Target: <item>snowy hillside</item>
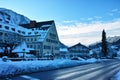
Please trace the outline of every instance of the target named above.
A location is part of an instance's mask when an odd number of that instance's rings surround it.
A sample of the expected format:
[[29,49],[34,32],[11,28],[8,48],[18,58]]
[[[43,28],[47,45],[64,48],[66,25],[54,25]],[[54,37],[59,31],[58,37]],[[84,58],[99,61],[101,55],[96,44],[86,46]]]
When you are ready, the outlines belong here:
[[[108,37],[107,39],[108,45],[115,46],[120,44],[120,36],[115,36],[113,37]],[[101,47],[102,43],[101,45],[101,42],[97,42],[99,43],[96,43],[89,45],[89,49],[90,47],[91,49]]]
[[111,43],[118,41],[120,38],[120,36],[116,36],[112,37],[108,37],[107,40],[110,44]]
[[[108,37],[107,40],[108,43],[107,44],[109,55],[110,56],[114,54],[118,54],[119,57],[120,55],[120,51],[119,53],[120,49],[120,36],[115,36],[113,37]],[[98,54],[102,53],[101,52],[101,48],[102,44],[103,43],[99,42],[94,44],[89,45],[89,48],[96,52]]]
[[23,24],[31,22],[30,21],[30,19],[28,19],[28,18],[13,11],[8,9],[2,8],[0,8],[0,21],[5,23],[14,24]]

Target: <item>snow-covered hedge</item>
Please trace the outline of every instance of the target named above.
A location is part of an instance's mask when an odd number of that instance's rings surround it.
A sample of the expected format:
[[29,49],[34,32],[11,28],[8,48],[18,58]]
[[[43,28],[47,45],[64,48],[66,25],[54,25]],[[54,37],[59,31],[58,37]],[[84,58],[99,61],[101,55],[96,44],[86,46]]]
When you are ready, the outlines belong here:
[[85,60],[80,61],[79,59],[79,61],[75,60],[65,59],[58,59],[60,60],[56,59],[58,60],[45,60],[41,61],[43,60],[39,61],[26,61],[12,62],[2,62],[4,61],[0,60],[0,77],[9,77],[20,74],[30,73],[34,72],[43,71],[57,69],[62,68],[75,66],[83,64],[90,63],[98,62],[99,61],[95,59]]

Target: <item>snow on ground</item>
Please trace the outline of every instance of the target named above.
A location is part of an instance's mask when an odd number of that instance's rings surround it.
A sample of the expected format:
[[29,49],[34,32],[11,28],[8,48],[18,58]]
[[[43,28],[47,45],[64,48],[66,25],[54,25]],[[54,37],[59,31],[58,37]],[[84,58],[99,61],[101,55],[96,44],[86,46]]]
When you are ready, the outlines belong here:
[[[120,80],[120,71],[119,71],[110,79],[113,80]],[[118,57],[116,58],[120,60],[120,57]],[[120,49],[119,52],[120,54]]]
[[[111,79],[112,80],[120,80],[120,71],[116,73]],[[116,58],[120,60],[120,57]]]
[[63,59],[48,60],[44,60],[36,61],[38,60],[34,61],[19,61],[15,62],[9,61],[3,62],[1,58],[0,61],[0,77],[6,77],[10,76],[8,77],[13,76],[19,74],[30,73],[39,71],[43,71],[57,69],[62,68],[75,66],[88,63],[92,63],[101,61],[102,60],[98,60],[93,58],[92,59],[84,60],[77,60]]
[[114,75],[112,79],[111,77],[111,80],[120,80],[120,71]]

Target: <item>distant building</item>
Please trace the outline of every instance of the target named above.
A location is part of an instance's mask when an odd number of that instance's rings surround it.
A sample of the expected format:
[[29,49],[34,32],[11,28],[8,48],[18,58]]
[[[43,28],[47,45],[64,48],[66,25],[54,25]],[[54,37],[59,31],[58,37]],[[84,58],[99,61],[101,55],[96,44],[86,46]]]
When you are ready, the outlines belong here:
[[71,58],[72,57],[84,57],[89,55],[90,48],[89,50],[89,48],[85,46],[80,43],[79,43],[75,45],[68,48],[68,50]]

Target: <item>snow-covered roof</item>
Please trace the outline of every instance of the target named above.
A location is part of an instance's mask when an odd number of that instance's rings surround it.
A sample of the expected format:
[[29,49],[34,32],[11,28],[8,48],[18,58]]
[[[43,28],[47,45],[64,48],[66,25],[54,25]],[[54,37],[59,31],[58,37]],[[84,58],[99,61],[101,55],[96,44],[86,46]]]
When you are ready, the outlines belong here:
[[34,24],[36,25],[33,27],[30,26],[30,22],[29,24],[23,24],[19,26],[20,25],[8,23],[2,22],[0,20],[0,30],[5,31],[11,32],[19,34],[23,36],[35,36],[39,35],[40,36],[38,41],[42,42],[45,38],[47,34],[47,33],[49,30],[49,29],[52,25],[54,21],[53,20],[51,21],[38,22]]
[[67,49],[77,48],[75,47],[81,47],[85,49],[90,50],[89,48],[84,45],[80,43],[77,44],[72,46]]
[[68,49],[66,48],[60,48],[60,51],[63,52],[68,52]]
[[[25,35],[24,34],[23,32],[27,32],[32,30],[29,30],[20,26],[11,24],[7,24],[3,22],[0,22],[1,27],[0,30],[8,31],[16,33],[21,35]],[[6,29],[7,26],[9,29]],[[13,31],[13,29],[14,29],[14,30]]]
[[[51,21],[44,21],[40,22],[30,21],[32,22],[28,24],[21,24],[19,25],[25,28],[31,29],[32,28],[37,28],[41,29],[39,28],[49,27],[53,24],[51,23],[54,23],[54,20],[49,20]],[[31,23],[33,24],[35,24],[31,26]],[[35,23],[33,23],[33,22],[34,22]]]
[[27,48],[27,46],[25,42],[23,42],[23,43],[15,48],[12,52],[30,52],[30,48]]
[[[1,27],[0,30],[7,31],[19,34],[25,36],[38,35],[40,35],[42,40],[42,37],[44,39],[46,35],[46,33],[47,33],[49,29],[45,30],[37,30],[34,28],[33,27],[34,30],[25,28],[21,26],[11,24],[7,24],[2,22],[0,22]],[[6,27],[9,27],[9,29],[4,28]]]

